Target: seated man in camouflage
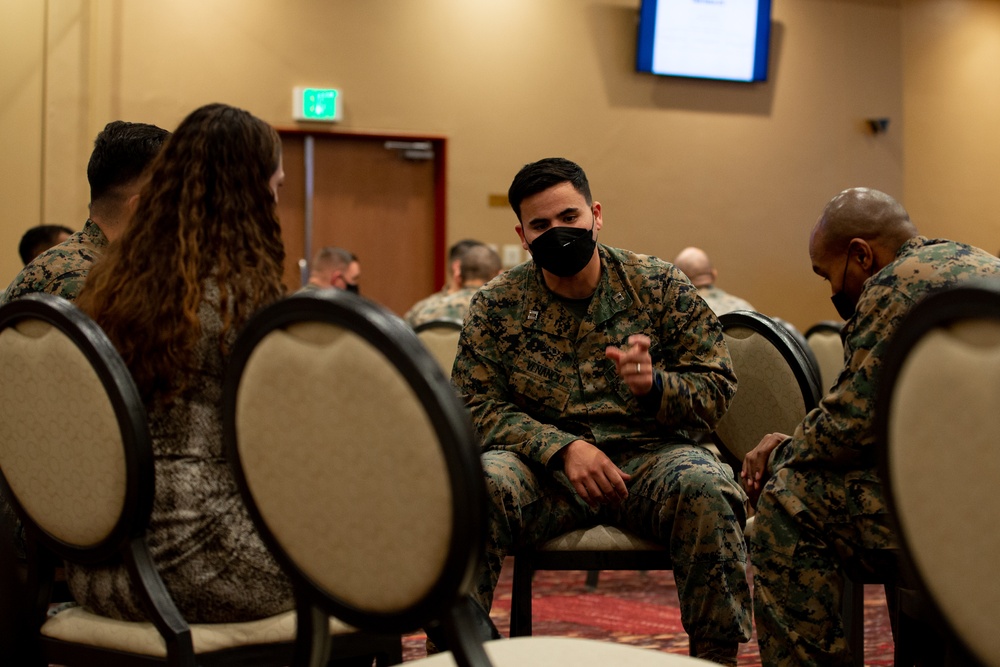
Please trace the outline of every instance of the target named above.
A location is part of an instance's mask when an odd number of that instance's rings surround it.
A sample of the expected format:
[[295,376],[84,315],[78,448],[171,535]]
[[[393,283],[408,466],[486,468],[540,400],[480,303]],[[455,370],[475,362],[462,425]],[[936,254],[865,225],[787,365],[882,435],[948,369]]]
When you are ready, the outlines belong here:
[[468,311],[471,300],[480,287],[500,273],[501,261],[496,251],[484,244],[479,244],[466,250],[459,261],[460,271],[457,291],[447,294],[438,293],[419,302],[406,313],[405,320],[413,327],[438,319],[447,319],[463,321]]
[[466,251],[472,248],[485,245],[480,241],[473,239],[464,239],[457,242],[450,247],[446,274],[447,281],[439,291],[415,303],[403,318],[410,322],[411,315],[436,305],[439,301],[461,289],[461,260]]
[[120,121],[112,121],[97,135],[87,169],[91,200],[89,205],[90,215],[83,228],[58,245],[50,248],[29,262],[0,297],[0,305],[28,293],[39,292],[55,294],[72,301],[76,299],[93,264],[103,253],[108,243],[119,237],[131,220],[147,168],[170,133],[153,125]]
[[735,666],[738,643],[750,640],[750,606],[743,535],[745,496],[727,467],[691,440],[696,433],[711,429],[726,411],[737,383],[719,323],[692,285],[675,267],[658,259],[595,243],[603,224],[601,204],[592,200],[586,176],[580,166],[559,157],[528,164],[514,178],[508,196],[519,223],[514,227],[533,260],[509,270],[476,293],[465,322],[452,379],[468,406],[481,441],[490,505],[489,538],[474,595],[484,615],[489,609],[504,557],[519,546],[539,544],[569,530],[601,523],[615,524],[669,547],[680,598],[682,621],[691,639],[691,654]]
[[330,288],[342,289],[356,294],[360,293],[359,283],[361,271],[359,260],[355,254],[343,248],[327,246],[322,248],[317,252],[312,264],[309,281],[303,288],[307,290]]
[[755,618],[763,665],[853,665],[839,609],[843,590],[842,563],[853,569],[878,571],[891,561],[878,552],[899,546],[887,514],[882,485],[878,476],[873,404],[888,343],[910,308],[932,290],[974,279],[1000,277],[1000,260],[979,249],[950,241],[919,236],[905,209],[889,195],[875,190],[855,188],[841,192],[828,203],[811,234],[809,250],[814,272],[830,283],[835,307],[846,323],[842,333],[847,363],[838,382],[790,436],[770,433],[745,458],[742,474],[749,495],[758,505],[750,543],[754,573]]
[[[119,237],[131,221],[147,169],[170,133],[153,125],[115,121],[110,123],[97,135],[87,168],[87,175],[90,187],[90,215],[82,230],[30,260],[0,297],[0,305],[30,293],[51,293],[72,301],[76,299],[92,266],[103,254],[109,242]],[[25,569],[26,549],[23,528],[6,499],[0,496],[0,509],[5,515],[0,522],[0,542],[4,543],[2,548],[16,555],[18,563],[0,575],[0,588],[7,587],[18,592],[0,602],[0,617],[10,614],[21,622],[28,612],[18,607],[28,598],[22,589]],[[0,653],[8,656],[21,649],[11,644],[21,637],[15,629],[0,636]],[[14,532],[14,536],[7,536],[8,527]]]

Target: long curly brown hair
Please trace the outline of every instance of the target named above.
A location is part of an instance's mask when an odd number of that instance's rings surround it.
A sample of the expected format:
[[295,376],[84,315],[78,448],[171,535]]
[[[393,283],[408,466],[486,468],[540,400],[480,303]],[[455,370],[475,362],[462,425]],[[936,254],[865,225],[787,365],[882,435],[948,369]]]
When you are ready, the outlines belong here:
[[77,304],[103,328],[127,363],[144,397],[171,399],[186,388],[202,326],[197,313],[205,297],[206,281],[214,281],[219,291],[219,312],[224,328],[219,340],[225,354],[225,333],[242,325],[255,310],[279,297],[283,291],[281,280],[284,255],[275,198],[268,182],[280,165],[281,141],[272,127],[249,113],[223,104],[211,104],[195,110],[180,124],[150,167],[150,179],[142,191],[132,224],[91,271]]

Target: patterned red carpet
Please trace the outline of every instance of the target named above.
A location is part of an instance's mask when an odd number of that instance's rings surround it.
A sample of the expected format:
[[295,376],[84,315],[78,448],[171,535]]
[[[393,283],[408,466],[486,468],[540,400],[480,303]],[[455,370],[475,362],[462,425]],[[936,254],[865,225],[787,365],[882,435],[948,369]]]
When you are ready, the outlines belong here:
[[[597,589],[589,592],[585,586],[586,573],[581,571],[545,571],[537,573],[534,581],[533,631],[537,635],[585,637],[629,644],[673,653],[688,654],[688,638],[681,625],[673,573],[668,571],[633,572],[605,571],[601,573]],[[865,590],[865,665],[892,665],[892,640],[882,587],[867,586]],[[509,626],[510,595],[512,562],[508,559],[503,571],[491,615],[502,634],[507,635]],[[425,656],[423,633],[404,637],[404,661]],[[755,638],[740,648],[739,664],[749,667],[761,664]]]

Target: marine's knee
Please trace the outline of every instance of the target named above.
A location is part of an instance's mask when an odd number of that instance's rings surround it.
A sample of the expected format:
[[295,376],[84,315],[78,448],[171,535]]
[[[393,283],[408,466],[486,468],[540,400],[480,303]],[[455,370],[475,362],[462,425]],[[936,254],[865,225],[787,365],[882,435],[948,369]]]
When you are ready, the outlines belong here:
[[789,515],[769,487],[766,485],[760,496],[755,510],[752,528],[746,532],[747,543],[752,554],[756,554],[755,561],[763,561],[765,554],[789,556],[794,549],[797,539],[797,531]]
[[707,464],[686,467],[678,471],[676,482],[677,493],[684,505],[699,505],[703,510],[736,515],[741,521],[745,521],[745,493],[733,479],[720,465]]
[[518,513],[521,507],[534,501],[538,495],[538,482],[534,472],[529,464],[517,454],[504,451],[487,451],[482,454],[482,461],[488,497],[495,508],[505,514]]

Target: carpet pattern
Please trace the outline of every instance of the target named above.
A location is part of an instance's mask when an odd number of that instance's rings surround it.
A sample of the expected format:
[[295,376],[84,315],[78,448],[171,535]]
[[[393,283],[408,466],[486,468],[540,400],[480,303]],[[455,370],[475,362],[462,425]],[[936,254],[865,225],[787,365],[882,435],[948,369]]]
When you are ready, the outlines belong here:
[[[602,571],[596,590],[590,591],[585,587],[586,573],[582,571],[541,571],[536,573],[533,588],[533,631],[535,635],[564,636],[598,639],[680,654],[688,654],[688,638],[681,625],[676,586],[671,571]],[[892,666],[893,644],[883,588],[879,586],[865,586],[865,665]],[[509,627],[512,562],[509,558],[505,564],[497,590],[491,616],[501,633],[507,637]],[[424,634],[417,633],[404,637],[404,662],[425,656]],[[761,665],[755,636],[749,643],[741,645],[738,658],[740,666],[752,667]]]

